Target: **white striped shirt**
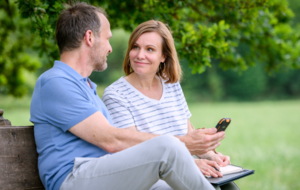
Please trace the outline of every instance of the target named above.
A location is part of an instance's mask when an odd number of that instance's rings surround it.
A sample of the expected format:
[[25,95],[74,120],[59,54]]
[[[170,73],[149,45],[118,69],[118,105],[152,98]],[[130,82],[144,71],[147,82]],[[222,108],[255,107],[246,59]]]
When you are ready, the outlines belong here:
[[107,107],[114,122],[114,126],[120,128],[125,128],[133,126],[136,126],[139,131],[143,132],[164,135],[162,134],[181,135],[185,135],[187,132],[187,119],[191,117],[191,114],[189,110],[179,82],[171,84],[166,84],[162,79],[163,89],[163,94],[160,100],[151,99],[140,92],[129,83],[122,77],[106,88],[103,95],[102,99]]

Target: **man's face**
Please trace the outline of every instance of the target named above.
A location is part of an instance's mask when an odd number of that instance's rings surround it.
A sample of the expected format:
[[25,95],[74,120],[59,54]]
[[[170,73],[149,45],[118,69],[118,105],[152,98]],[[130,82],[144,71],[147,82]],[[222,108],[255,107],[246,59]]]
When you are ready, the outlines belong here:
[[104,71],[107,67],[107,58],[108,54],[112,52],[112,50],[109,40],[112,36],[111,29],[110,31],[110,26],[109,22],[106,17],[102,14],[98,13],[98,15],[101,21],[100,36],[98,35],[100,34],[95,35],[95,41],[91,54],[91,60],[94,65],[94,71]]

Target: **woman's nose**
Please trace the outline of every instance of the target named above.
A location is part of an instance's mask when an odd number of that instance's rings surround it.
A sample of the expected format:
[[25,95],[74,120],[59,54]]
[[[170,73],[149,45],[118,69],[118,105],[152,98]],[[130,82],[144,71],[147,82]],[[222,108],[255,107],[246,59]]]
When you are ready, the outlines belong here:
[[145,58],[145,54],[143,50],[142,49],[138,51],[137,58],[140,59],[144,59]]

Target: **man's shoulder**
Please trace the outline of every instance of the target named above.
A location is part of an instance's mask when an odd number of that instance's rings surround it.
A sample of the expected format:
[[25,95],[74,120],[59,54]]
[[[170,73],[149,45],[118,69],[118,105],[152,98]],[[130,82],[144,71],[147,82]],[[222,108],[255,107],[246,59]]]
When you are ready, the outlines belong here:
[[54,67],[46,71],[38,78],[38,82],[40,82],[42,86],[48,82],[49,81],[53,79],[67,79],[68,81],[73,80],[71,79],[73,78],[68,75],[67,74],[64,70],[57,68]]

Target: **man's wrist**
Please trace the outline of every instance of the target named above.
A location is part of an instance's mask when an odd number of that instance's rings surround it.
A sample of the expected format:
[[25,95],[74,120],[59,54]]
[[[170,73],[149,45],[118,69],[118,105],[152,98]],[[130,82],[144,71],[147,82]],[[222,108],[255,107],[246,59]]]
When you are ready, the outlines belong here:
[[186,139],[185,135],[183,136],[174,136],[177,137],[181,142],[186,143]]

